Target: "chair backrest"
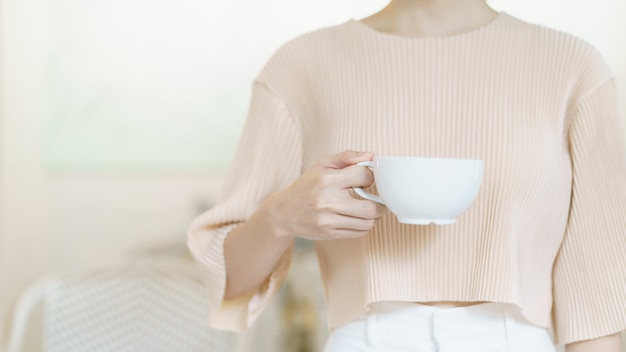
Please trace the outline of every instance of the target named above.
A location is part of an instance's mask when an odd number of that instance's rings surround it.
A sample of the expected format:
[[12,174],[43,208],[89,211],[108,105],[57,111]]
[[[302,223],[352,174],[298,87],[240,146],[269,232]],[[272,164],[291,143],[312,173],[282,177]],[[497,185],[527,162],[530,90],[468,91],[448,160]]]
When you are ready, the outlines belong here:
[[23,334],[12,341],[9,352],[18,352],[29,313],[38,301],[44,301],[43,343],[45,352],[104,352],[167,351],[186,352],[204,351],[229,352],[234,350],[237,338],[237,334],[213,330],[208,327],[206,289],[195,264],[186,260],[162,260],[128,263],[106,268],[47,278],[38,283],[24,295],[16,310],[16,323],[13,330],[15,335]]

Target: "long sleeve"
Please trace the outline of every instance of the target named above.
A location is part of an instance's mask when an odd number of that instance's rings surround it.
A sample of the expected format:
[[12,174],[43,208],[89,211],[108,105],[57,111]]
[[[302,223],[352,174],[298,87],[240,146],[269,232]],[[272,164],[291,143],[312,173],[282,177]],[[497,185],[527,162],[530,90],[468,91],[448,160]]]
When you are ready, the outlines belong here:
[[579,101],[572,113],[569,123],[569,144],[573,173],[570,213],[564,239],[555,263],[553,274],[553,316],[557,340],[561,343],[568,343],[600,337],[626,329],[626,154],[623,135],[619,120],[615,83],[612,79],[605,82],[591,93]]
[[250,216],[267,196],[286,187],[300,175],[302,164],[302,151],[300,134],[286,106],[261,83],[255,81],[248,117],[235,158],[231,166],[220,197],[216,206],[196,218],[192,223],[188,232],[188,244],[193,256],[201,265],[206,273],[209,291],[210,325],[215,328],[231,330],[243,330],[252,324],[276,293],[287,274],[292,250],[291,247],[281,258],[268,279],[257,292],[250,292],[234,299],[225,300],[226,271],[224,255],[224,241],[231,230]]

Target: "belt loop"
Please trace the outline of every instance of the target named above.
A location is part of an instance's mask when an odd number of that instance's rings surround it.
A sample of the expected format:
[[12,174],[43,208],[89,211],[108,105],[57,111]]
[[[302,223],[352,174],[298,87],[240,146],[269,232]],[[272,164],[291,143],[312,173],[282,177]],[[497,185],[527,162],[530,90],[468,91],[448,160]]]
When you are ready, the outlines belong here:
[[366,332],[367,342],[369,346],[374,347],[378,345],[378,323],[377,319],[378,319],[377,315],[379,314],[378,303],[370,303],[370,308],[367,314],[366,325]]
[[514,326],[514,318],[512,314],[510,306],[507,304],[501,304],[502,308],[503,316],[504,320],[505,338],[506,342],[507,350],[508,351],[512,350],[513,343],[512,342],[512,338],[514,331],[513,332]]

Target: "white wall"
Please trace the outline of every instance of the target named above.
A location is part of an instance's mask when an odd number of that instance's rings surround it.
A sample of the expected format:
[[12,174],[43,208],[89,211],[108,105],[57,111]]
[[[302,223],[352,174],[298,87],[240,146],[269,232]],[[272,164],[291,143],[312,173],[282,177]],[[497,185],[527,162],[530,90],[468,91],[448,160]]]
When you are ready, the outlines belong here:
[[55,173],[45,169],[41,162],[41,135],[43,124],[43,38],[41,9],[46,8],[37,0],[2,1],[0,25],[1,40],[0,61],[1,65],[0,138],[0,316],[4,319],[19,292],[29,283],[46,273],[99,265],[121,259],[154,247],[183,243],[187,224],[203,205],[208,206],[220,185],[222,175],[203,172],[192,173],[176,172],[128,173]]
[[[198,211],[201,203],[209,204],[221,184],[221,173],[194,172],[53,172],[43,167],[40,144],[43,125],[43,77],[44,19],[42,11],[47,3],[43,0],[0,0],[0,262],[0,322],[6,317],[17,295],[27,284],[45,273],[108,263],[163,244],[182,244],[187,223]],[[626,97],[626,22],[621,18],[626,12],[626,3],[622,0],[570,1],[564,0],[493,0],[493,5],[515,15],[568,30],[588,39],[602,51],[619,76],[621,97]],[[288,38],[310,28],[337,22],[348,17],[361,17],[385,3],[381,0],[367,2],[347,1],[338,15],[328,16],[339,1],[305,1],[275,0],[270,2],[274,8],[292,12],[291,23],[280,24],[294,29],[283,34]],[[255,43],[255,30],[241,32],[241,41]],[[251,0],[250,4],[240,1],[249,10],[266,3]],[[622,99],[622,111],[626,113],[626,99]],[[227,3],[238,3],[232,0],[218,0]],[[249,89],[246,82],[240,89]],[[315,18],[308,17],[311,13],[318,14]],[[232,15],[238,6],[232,5]],[[249,63],[256,68],[260,63]]]
[[[214,199],[221,183],[223,171],[208,172],[204,171],[52,171],[43,164],[42,146],[45,123],[45,55],[46,51],[45,10],[54,1],[42,0],[0,0],[0,246],[0,331],[18,295],[29,283],[47,273],[100,265],[131,257],[142,252],[168,245],[179,246],[184,244],[185,231],[190,220]],[[228,0],[220,0],[225,16],[235,14],[243,3],[247,10],[242,16],[248,16],[258,29],[232,28],[231,34],[237,36],[237,43],[266,44],[257,48],[268,55],[285,40],[304,31],[370,12],[372,5],[362,6],[355,13],[350,3],[346,2],[342,10],[329,17],[325,13],[332,5],[332,1],[318,2],[319,8],[309,1],[264,3],[271,7],[280,5],[298,17],[284,16],[282,24],[295,28],[292,33],[281,30],[281,22],[275,21],[269,33],[260,30],[266,23],[256,16],[261,3],[241,1],[238,5]],[[247,94],[254,74],[266,58],[247,63],[240,46],[234,46],[231,53],[221,53],[226,57],[232,57],[250,77],[238,83],[240,90]],[[268,46],[266,41],[255,40],[255,35],[272,35],[275,41]],[[315,19],[305,18],[307,11],[317,13]],[[242,116],[223,116],[238,123]],[[197,0],[211,7],[217,3]]]

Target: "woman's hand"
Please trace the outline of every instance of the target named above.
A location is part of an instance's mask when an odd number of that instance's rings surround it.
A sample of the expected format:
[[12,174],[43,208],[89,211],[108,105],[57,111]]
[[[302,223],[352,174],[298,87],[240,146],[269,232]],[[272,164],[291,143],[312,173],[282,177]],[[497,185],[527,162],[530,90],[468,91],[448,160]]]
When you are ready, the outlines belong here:
[[341,153],[328,156],[320,160],[311,168],[302,175],[288,188],[272,195],[264,205],[268,218],[278,237],[291,237],[296,236],[311,240],[323,240],[360,237],[366,234],[374,225],[377,219],[383,215],[385,207],[372,201],[352,198],[350,194],[351,187],[367,187],[373,183],[373,175],[369,169],[355,164],[359,162],[372,160],[373,154],[350,151],[346,151]]

